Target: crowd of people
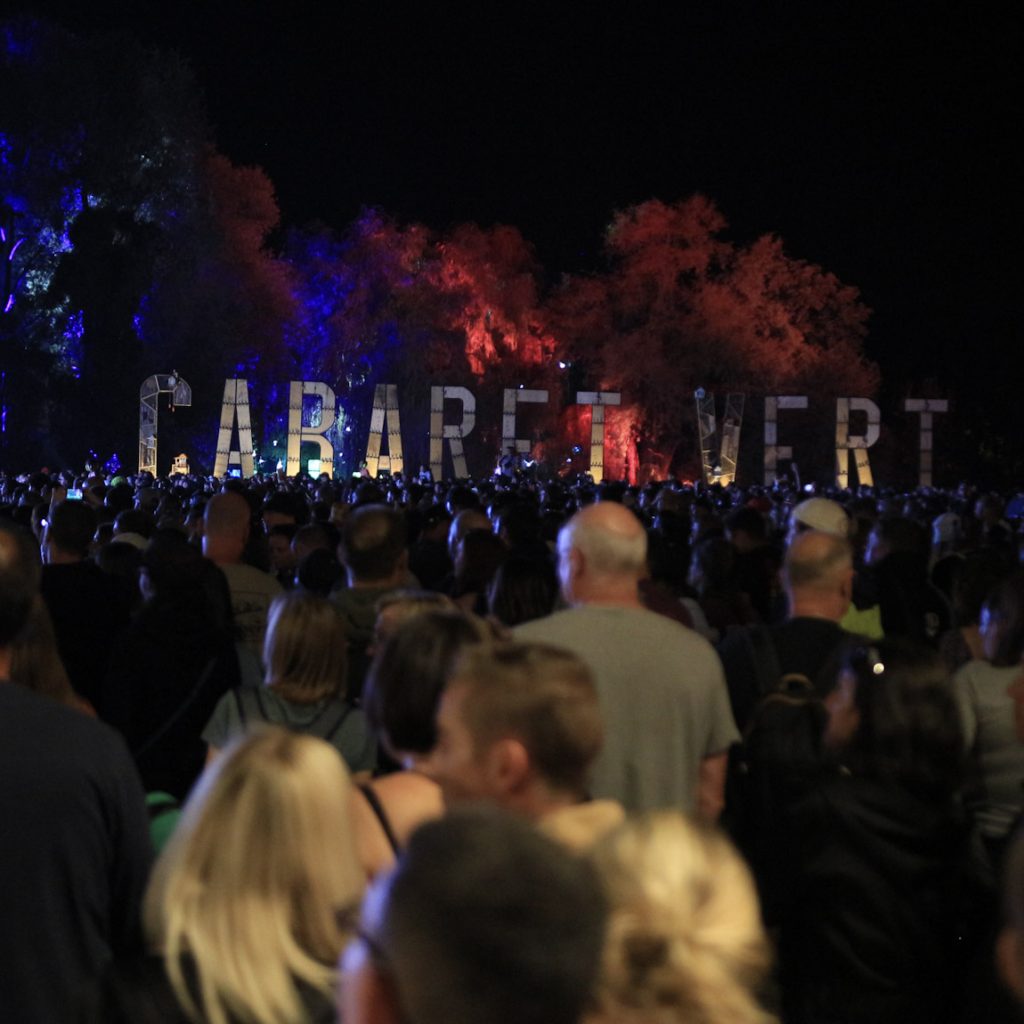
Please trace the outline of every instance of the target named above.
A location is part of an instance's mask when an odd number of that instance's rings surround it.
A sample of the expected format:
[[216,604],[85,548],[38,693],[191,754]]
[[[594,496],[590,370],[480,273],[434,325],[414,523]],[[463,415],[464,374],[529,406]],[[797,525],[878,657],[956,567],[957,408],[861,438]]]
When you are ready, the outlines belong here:
[[739,1024],[1018,1020],[1024,1003],[1024,848],[1013,842],[1024,810],[1024,584],[1020,560],[1024,498],[959,490],[796,492],[786,488],[536,481],[508,476],[451,483],[293,478],[126,477],[43,473],[0,477],[0,860],[9,880],[0,904],[6,963],[0,971],[0,1018],[17,1022],[186,1021],[231,1024],[637,1021]]

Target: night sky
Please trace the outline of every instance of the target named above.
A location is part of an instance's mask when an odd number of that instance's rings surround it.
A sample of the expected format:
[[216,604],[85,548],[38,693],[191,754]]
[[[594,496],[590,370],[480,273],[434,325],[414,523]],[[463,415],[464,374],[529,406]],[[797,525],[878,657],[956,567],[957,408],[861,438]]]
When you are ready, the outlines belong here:
[[516,224],[533,244],[549,275],[601,267],[600,239],[613,210],[654,197],[669,201],[700,191],[714,198],[730,223],[729,237],[745,242],[766,231],[781,235],[790,254],[817,263],[859,288],[874,313],[867,352],[883,365],[883,400],[928,377],[979,387],[1014,368],[1016,330],[1022,311],[1019,245],[1021,161],[1015,155],[1018,42],[1005,20],[961,7],[953,19],[930,5],[773,5],[693,4],[687,14],[623,4],[613,16],[563,4],[534,9],[485,4],[454,14],[441,4],[409,10],[395,5],[210,3],[20,5],[80,32],[125,28],[148,44],[177,50],[190,64],[205,95],[217,146],[238,164],[261,164],[274,183],[286,225],[319,220],[341,228],[366,204],[439,228],[463,221]]

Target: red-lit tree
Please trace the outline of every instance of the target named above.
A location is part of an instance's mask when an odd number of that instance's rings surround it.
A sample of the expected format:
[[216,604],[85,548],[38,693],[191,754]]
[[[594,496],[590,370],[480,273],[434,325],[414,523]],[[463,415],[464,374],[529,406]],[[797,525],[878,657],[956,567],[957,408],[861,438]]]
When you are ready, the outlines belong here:
[[[878,370],[864,359],[862,345],[869,310],[860,302],[858,292],[816,266],[787,256],[779,239],[767,235],[744,247],[721,238],[727,222],[708,198],[696,196],[672,205],[653,200],[616,214],[607,232],[605,245],[611,268],[603,275],[569,278],[551,302],[551,314],[566,357],[578,364],[578,373],[603,390],[622,390],[624,407],[609,416],[608,473],[625,474],[628,466],[644,461],[654,473],[694,464],[693,395],[695,389],[809,393],[821,397],[874,394]],[[628,448],[636,443],[640,459]]]

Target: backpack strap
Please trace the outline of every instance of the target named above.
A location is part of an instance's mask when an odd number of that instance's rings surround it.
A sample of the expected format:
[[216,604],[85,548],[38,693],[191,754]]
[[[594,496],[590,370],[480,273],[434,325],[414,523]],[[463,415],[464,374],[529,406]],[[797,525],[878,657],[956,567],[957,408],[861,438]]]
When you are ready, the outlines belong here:
[[142,743],[132,751],[133,757],[137,760],[144,756],[166,736],[183,717],[192,706],[216,668],[218,660],[215,655],[207,664],[199,676],[191,691],[171,716],[167,719]]
[[[305,732],[309,734],[330,742],[339,730],[353,709],[347,701],[341,701],[340,705],[328,706]],[[333,709],[333,714],[327,713]]]
[[237,688],[232,691],[241,726],[244,729],[253,710],[252,706],[251,695],[253,691]]

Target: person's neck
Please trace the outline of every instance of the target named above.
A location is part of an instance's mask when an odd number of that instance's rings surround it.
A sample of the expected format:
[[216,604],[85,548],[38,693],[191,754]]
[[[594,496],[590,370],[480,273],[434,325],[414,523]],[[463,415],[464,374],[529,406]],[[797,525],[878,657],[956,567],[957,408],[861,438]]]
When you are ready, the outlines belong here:
[[48,553],[47,559],[47,563],[51,565],[65,565],[76,564],[85,560],[83,557],[51,546]]
[[402,573],[396,572],[387,577],[379,579],[367,580],[361,580],[357,578],[349,571],[347,575],[349,589],[392,589],[401,586],[403,579]]
[[811,596],[789,593],[789,618],[814,618],[827,620],[838,624],[843,619],[849,606],[848,601],[815,595]]
[[628,582],[614,581],[595,583],[578,590],[572,602],[574,607],[587,606],[596,606],[638,608],[643,607],[638,588],[638,581],[632,580]]
[[536,822],[553,813],[582,803],[584,798],[577,794],[563,789],[554,789],[545,784],[537,783],[510,801],[507,809]]
[[234,544],[226,544],[206,536],[203,543],[203,555],[219,567],[241,564],[244,547],[240,549]]

